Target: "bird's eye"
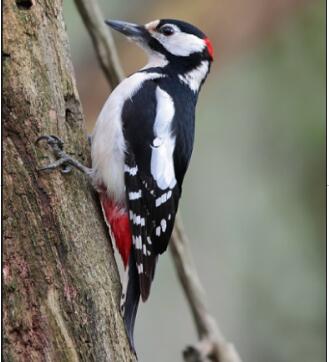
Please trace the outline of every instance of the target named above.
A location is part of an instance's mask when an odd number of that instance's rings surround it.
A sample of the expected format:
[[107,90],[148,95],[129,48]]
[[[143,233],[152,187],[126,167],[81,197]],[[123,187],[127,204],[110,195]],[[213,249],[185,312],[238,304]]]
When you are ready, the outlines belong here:
[[160,28],[159,32],[165,35],[165,36],[169,36],[173,34],[174,33],[174,29],[170,26],[162,26],[164,27]]

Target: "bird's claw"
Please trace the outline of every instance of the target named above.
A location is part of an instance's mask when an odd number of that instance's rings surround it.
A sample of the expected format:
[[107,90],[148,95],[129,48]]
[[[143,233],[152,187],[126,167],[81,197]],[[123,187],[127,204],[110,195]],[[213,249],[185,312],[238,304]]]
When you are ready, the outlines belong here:
[[36,141],[37,144],[41,141],[45,140],[51,147],[58,146],[59,149],[62,150],[63,150],[64,143],[62,139],[55,135],[43,135],[39,137],[38,137]]
[[50,171],[60,167],[62,168],[61,171],[64,174],[70,173],[72,170],[72,166],[67,163],[68,160],[63,151],[64,141],[57,136],[53,135],[43,135],[39,137],[38,137],[36,141],[37,145],[40,141],[46,141],[48,144],[52,149],[57,159],[56,161],[48,165],[38,169],[38,171]]
[[72,170],[73,169],[71,165],[63,163],[62,166],[61,173],[66,174],[70,173]]

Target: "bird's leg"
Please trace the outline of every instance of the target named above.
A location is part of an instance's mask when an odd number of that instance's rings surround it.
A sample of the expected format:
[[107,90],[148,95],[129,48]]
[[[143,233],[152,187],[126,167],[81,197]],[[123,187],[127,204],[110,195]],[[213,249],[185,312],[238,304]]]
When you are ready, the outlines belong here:
[[39,169],[41,171],[53,170],[59,167],[62,167],[62,173],[67,173],[71,172],[73,166],[74,167],[85,174],[90,177],[92,173],[92,169],[85,166],[64,152],[63,149],[64,142],[58,137],[53,135],[44,135],[39,137],[36,141],[36,143],[45,140],[52,149],[57,160],[54,162],[46,166]]

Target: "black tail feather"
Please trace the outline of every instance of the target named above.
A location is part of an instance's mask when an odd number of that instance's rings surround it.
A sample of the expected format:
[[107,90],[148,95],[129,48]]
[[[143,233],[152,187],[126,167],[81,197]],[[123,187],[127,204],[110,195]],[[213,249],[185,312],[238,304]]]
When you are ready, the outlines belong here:
[[135,321],[139,303],[140,293],[139,278],[135,260],[134,253],[132,252],[129,259],[128,286],[127,284],[126,297],[124,307],[124,321],[126,330],[129,340],[131,347],[135,352],[134,343],[134,329]]

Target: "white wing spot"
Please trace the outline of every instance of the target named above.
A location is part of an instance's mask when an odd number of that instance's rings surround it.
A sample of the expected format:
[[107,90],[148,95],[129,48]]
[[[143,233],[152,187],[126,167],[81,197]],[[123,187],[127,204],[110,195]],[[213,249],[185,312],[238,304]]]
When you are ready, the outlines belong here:
[[160,225],[161,223],[161,227],[163,233],[164,232],[166,231],[167,223],[165,219],[162,219]]
[[138,171],[138,167],[137,165],[134,167],[129,167],[128,165],[124,165],[124,171],[127,173],[129,173],[129,175],[134,176],[136,175]]
[[172,191],[170,189],[168,192],[163,194],[155,200],[155,206],[158,207],[160,206],[168,200],[169,200],[172,195]]
[[143,273],[143,264],[137,264],[138,273],[141,274]]
[[140,235],[136,237],[135,238],[135,248],[139,250],[143,249],[142,248],[142,239]]
[[161,203],[162,203],[166,202],[167,198],[167,194],[165,192],[161,197]]
[[156,236],[160,236],[161,232],[161,229],[159,225],[156,229]]
[[136,192],[129,192],[128,196],[129,200],[136,200],[142,197],[142,191],[140,190]]
[[131,211],[129,212],[130,220],[132,220],[135,225],[138,225],[145,226],[145,218],[144,218],[139,215],[135,214]]

